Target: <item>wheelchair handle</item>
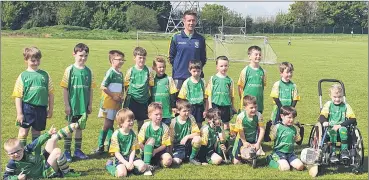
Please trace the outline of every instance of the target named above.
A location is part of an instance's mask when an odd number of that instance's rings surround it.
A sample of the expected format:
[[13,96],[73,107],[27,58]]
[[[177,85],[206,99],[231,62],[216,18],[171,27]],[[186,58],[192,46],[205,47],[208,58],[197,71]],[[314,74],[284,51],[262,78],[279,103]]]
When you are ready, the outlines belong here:
[[335,82],[340,83],[341,87],[342,85],[343,92],[343,96],[346,96],[345,91],[344,83],[340,80],[334,79],[321,79],[320,81],[319,79],[318,86],[318,95],[321,96],[322,96],[322,92],[321,85],[323,82]]
[[323,107],[322,100],[322,91],[321,84],[324,82],[335,82],[340,83],[341,86],[343,91],[343,101],[346,102],[346,100],[345,96],[346,96],[344,83],[340,80],[334,79],[322,79],[318,81],[318,91],[319,99],[320,107],[320,111]]
[[321,141],[319,145],[319,149],[321,149],[324,143],[324,141],[328,131],[328,128],[325,128],[324,134]]

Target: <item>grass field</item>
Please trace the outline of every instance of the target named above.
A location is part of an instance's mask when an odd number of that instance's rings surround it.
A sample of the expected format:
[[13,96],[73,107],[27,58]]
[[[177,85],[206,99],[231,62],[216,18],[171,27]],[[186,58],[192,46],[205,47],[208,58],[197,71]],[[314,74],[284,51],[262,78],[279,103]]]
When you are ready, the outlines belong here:
[[[278,62],[287,61],[292,62],[295,68],[293,80],[297,85],[302,100],[297,105],[298,116],[297,120],[303,123],[315,123],[319,113],[319,105],[317,89],[317,81],[323,78],[333,78],[342,80],[345,84],[348,102],[352,107],[358,120],[358,124],[365,142],[364,147],[368,148],[367,144],[368,134],[367,126],[368,120],[368,72],[367,53],[368,45],[367,36],[340,39],[334,38],[301,38],[292,39],[292,46],[287,46],[287,37],[269,38],[269,42],[278,56]],[[108,50],[117,49],[125,52],[127,61],[121,70],[125,72],[133,63],[132,51],[136,44],[136,40],[92,40],[37,38],[24,38],[2,37],[1,50],[1,114],[2,124],[1,138],[2,142],[11,137],[17,137],[18,128],[14,125],[16,114],[14,100],[11,96],[16,78],[26,67],[23,61],[22,52],[23,47],[34,45],[38,47],[42,52],[41,68],[49,72],[54,82],[55,90],[55,102],[53,119],[48,120],[47,128],[54,126],[60,128],[65,126],[62,90],[59,85],[65,68],[73,62],[72,52],[74,45],[80,42],[86,43],[90,48],[90,53],[87,65],[93,70],[97,84],[101,83],[104,74],[109,67],[108,56]],[[299,172],[295,171],[283,172],[265,167],[265,156],[259,159],[260,167],[253,170],[250,165],[195,166],[187,164],[183,165],[179,168],[162,169],[155,172],[153,177],[135,176],[130,176],[129,179],[143,178],[166,179],[261,179],[267,178],[272,179],[311,179],[306,171]],[[96,88],[94,92],[93,111],[87,123],[87,129],[83,131],[83,151],[88,153],[97,147],[97,137],[103,121],[97,117],[98,108],[101,91]],[[104,168],[107,156],[83,161],[72,162],[71,167],[83,173],[82,179],[113,179]],[[355,175],[345,168],[327,168],[320,179],[368,179],[367,168],[368,152],[365,148],[365,156],[364,173],[360,175]],[[277,65],[263,65],[267,72],[267,86],[265,90],[265,102],[264,119],[269,119],[272,106],[272,102],[269,96],[273,82],[279,80],[279,71]],[[230,64],[229,76],[237,82],[240,71],[247,63],[235,62]],[[206,81],[216,71],[214,61],[208,61],[204,69]],[[156,51],[154,47],[148,45],[143,47],[148,51],[147,65],[151,66]],[[310,126],[305,131],[304,146],[298,147],[296,154],[300,154],[301,149],[306,147]],[[3,172],[8,158],[2,149],[2,158],[1,167]],[[264,143],[263,147],[268,155],[271,151],[271,143]],[[324,102],[328,97],[328,85],[323,85]],[[158,48],[166,50],[168,46],[168,41],[163,41]],[[58,145],[63,149],[63,141],[59,141]],[[166,73],[171,74],[171,69],[169,65]],[[238,108],[239,100],[236,101]]]

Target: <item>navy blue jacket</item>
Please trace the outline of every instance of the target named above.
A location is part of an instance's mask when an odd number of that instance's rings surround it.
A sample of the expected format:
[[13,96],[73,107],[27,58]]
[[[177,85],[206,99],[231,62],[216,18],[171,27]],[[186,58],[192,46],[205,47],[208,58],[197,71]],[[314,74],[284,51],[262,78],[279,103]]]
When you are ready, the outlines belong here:
[[[195,31],[191,38],[188,37],[183,30],[172,36],[169,49],[169,60],[173,67],[172,71],[172,75],[173,79],[180,79],[184,80],[191,76],[188,69],[190,59],[191,60],[201,60],[203,67],[206,63],[206,49],[205,38],[199,34]],[[203,72],[201,76],[203,77]]]

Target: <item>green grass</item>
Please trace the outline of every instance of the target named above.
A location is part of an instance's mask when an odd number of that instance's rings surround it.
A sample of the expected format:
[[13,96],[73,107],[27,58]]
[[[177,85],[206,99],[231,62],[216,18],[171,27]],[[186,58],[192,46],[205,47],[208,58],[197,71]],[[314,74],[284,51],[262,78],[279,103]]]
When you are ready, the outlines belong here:
[[[269,40],[278,56],[278,62],[287,61],[292,62],[295,68],[293,80],[297,85],[302,100],[297,105],[298,116],[297,120],[303,123],[315,123],[319,114],[319,104],[317,92],[317,81],[323,78],[333,78],[342,80],[345,84],[348,102],[352,107],[358,120],[358,125],[366,143],[368,136],[367,128],[368,116],[367,88],[368,86],[367,39],[362,37],[358,38],[333,38],[323,40],[307,38],[303,36],[293,39],[292,46],[287,46],[287,36],[275,37],[271,36]],[[26,68],[22,56],[22,49],[27,46],[37,46],[42,52],[41,68],[49,72],[54,82],[55,94],[54,117],[48,121],[47,128],[54,126],[60,128],[66,125],[64,118],[64,109],[62,97],[62,90],[59,85],[65,68],[73,62],[72,52],[74,45],[80,42],[86,43],[90,48],[90,53],[87,64],[93,71],[97,84],[101,83],[104,74],[109,67],[108,58],[108,50],[119,49],[125,53],[127,62],[122,69],[124,73],[133,63],[132,51],[136,44],[136,40],[94,40],[39,38],[25,38],[3,37],[1,45],[2,52],[1,57],[2,61],[1,78],[1,96],[2,142],[11,137],[17,137],[18,128],[14,125],[16,114],[14,100],[11,96],[17,76]],[[306,171],[299,172],[295,171],[283,172],[265,167],[264,158],[260,158],[260,168],[252,169],[249,165],[207,166],[197,167],[186,164],[178,168],[161,169],[157,171],[153,177],[132,176],[128,179],[145,178],[166,179],[202,179],[237,178],[241,179],[262,178],[284,179],[288,178],[299,179],[311,179]],[[103,121],[97,117],[99,98],[101,93],[97,88],[94,92],[93,111],[87,124],[87,129],[83,131],[83,151],[88,153],[96,147],[97,137]],[[107,157],[74,162],[70,166],[84,173],[83,179],[112,179],[104,168]],[[265,119],[269,119],[272,106],[272,101],[269,96],[273,83],[279,79],[278,65],[263,65],[267,72],[267,86],[265,90],[265,106],[264,115]],[[365,148],[365,163],[364,167],[365,173],[360,175],[353,175],[343,168],[332,168],[326,169],[324,175],[320,176],[321,179],[367,179],[367,162],[368,152]],[[237,82],[239,73],[246,64],[241,62],[231,62],[229,75]],[[216,71],[214,61],[208,61],[204,69],[206,81]],[[147,65],[151,66],[153,58],[157,52],[155,47],[147,45],[143,46],[148,50]],[[1,164],[4,171],[8,156],[1,150],[2,160]],[[166,51],[168,47],[168,41],[164,41],[156,48]],[[323,86],[324,102],[328,97],[328,85]],[[306,127],[304,143],[306,145],[311,127]],[[272,143],[264,143],[263,146],[269,155]],[[298,154],[306,146],[300,146],[296,149]],[[168,65],[167,73],[171,75],[171,67]],[[62,148],[63,140],[57,144]],[[239,100],[236,100],[237,106],[239,106]],[[210,58],[212,53],[208,50]],[[367,143],[363,147],[368,148]]]

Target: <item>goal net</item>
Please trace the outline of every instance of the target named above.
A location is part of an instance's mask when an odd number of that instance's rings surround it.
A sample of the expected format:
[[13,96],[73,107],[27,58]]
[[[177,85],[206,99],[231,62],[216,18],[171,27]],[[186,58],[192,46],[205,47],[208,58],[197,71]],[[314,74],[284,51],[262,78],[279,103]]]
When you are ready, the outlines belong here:
[[156,56],[160,55],[161,56],[168,57],[169,47],[170,40],[174,33],[170,33],[150,32],[146,32],[138,31],[137,34],[137,44],[135,45],[142,47],[146,49],[148,53],[148,55],[152,55]]
[[277,64],[277,56],[269,42],[267,36],[254,36],[234,35],[216,34],[214,37],[214,55],[216,59],[216,57],[224,55],[228,57],[230,61],[249,61],[248,57],[248,53],[247,51],[249,47],[255,45],[260,47],[262,51],[262,59],[260,63],[267,64]]
[[[175,33],[168,33],[152,32],[138,31],[137,34],[137,46],[144,47],[147,51],[150,56],[154,55],[155,56],[159,55],[168,58],[169,54],[169,46],[170,40]],[[209,47],[212,45],[212,41],[208,40],[210,41],[206,41],[206,43],[208,58],[213,53],[214,53],[213,47]]]

